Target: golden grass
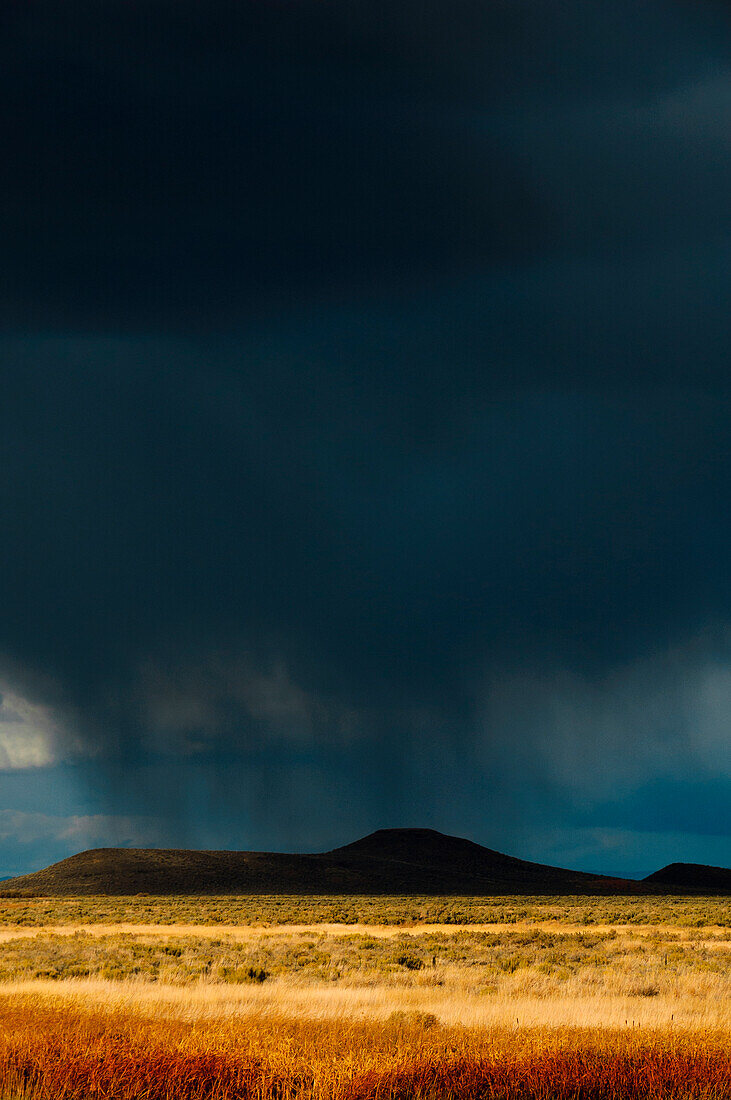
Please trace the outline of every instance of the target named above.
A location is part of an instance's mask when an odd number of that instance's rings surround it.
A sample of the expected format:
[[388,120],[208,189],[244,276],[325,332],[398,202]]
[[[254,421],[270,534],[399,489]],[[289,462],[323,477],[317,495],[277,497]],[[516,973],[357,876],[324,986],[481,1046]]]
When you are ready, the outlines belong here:
[[138,1017],[123,1010],[79,1010],[59,1002],[47,1004],[20,996],[10,1001],[0,997],[0,1090],[32,1100],[87,1100],[91,1097],[125,1100],[343,1100],[433,1100],[462,1097],[472,1100],[596,1100],[676,1097],[723,1100],[731,1094],[731,1057],[725,1035],[706,1030],[702,1038],[666,1031],[511,1028],[483,1032],[464,1026],[443,1027],[424,1016],[401,1014],[382,1022],[293,1020],[287,1017],[232,1019],[207,1023]]
[[[731,940],[726,899],[543,899],[539,904],[482,899],[471,911],[453,899],[425,899],[413,921],[414,899],[359,899],[344,920],[293,920],[296,902],[278,909],[280,920],[248,922],[232,919],[240,899],[199,899],[199,912],[185,899],[85,899],[21,899],[0,902],[0,1096],[12,1100],[352,1100],[731,1100]],[[341,899],[305,899],[301,914],[335,913]]]
[[122,1006],[130,1013],[146,1019],[160,1018],[192,1022],[241,1018],[276,1019],[282,1016],[303,1021],[386,1021],[394,1012],[425,1013],[447,1026],[460,1025],[477,1029],[512,1026],[550,1028],[560,1027],[683,1029],[689,1032],[718,1031],[731,1035],[731,1008],[726,987],[708,981],[691,996],[668,995],[647,997],[609,991],[590,993],[571,985],[559,992],[539,993],[534,989],[513,987],[488,997],[457,987],[445,989],[425,986],[301,986],[282,979],[263,984],[230,985],[203,981],[191,987],[128,979],[124,981],[76,978],[60,983],[47,979],[22,980],[0,984],[1,997],[24,996],[83,1009],[116,1009]]
[[[136,922],[96,923],[79,922],[62,924],[16,925],[10,924],[0,927],[0,943],[16,939],[35,937],[42,931],[50,935],[72,935],[80,933],[100,937],[124,934],[164,937],[179,935],[218,939],[222,936],[244,940],[277,935],[346,935],[357,934],[378,938],[391,938],[403,934],[406,927],[410,935],[454,935],[461,932],[520,933],[539,931],[564,935],[584,933],[588,925],[565,921],[545,920],[537,921],[450,924],[446,923],[391,924],[335,923],[283,924],[275,925],[160,923],[149,924]],[[633,936],[660,936],[672,938],[688,938],[688,932],[681,927],[676,931],[670,930],[667,924],[604,924],[590,925],[592,934],[627,933]],[[705,930],[715,938],[702,942],[718,942],[718,931],[727,931],[721,924],[708,926],[694,926],[694,939]],[[725,938],[722,942],[731,943],[731,938]]]

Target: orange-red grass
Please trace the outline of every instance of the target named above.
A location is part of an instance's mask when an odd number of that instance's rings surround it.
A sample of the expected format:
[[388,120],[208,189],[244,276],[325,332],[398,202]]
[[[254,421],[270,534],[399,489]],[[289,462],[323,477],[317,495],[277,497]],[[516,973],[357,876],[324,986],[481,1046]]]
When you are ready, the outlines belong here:
[[731,1099],[731,1051],[726,1034],[554,1029],[477,1030],[424,1025],[425,1020],[401,1018],[385,1022],[311,1021],[248,1017],[201,1023],[143,1017],[121,1010],[87,1009],[20,996],[0,1000],[0,1096],[42,1100],[296,1100],[562,1100]]

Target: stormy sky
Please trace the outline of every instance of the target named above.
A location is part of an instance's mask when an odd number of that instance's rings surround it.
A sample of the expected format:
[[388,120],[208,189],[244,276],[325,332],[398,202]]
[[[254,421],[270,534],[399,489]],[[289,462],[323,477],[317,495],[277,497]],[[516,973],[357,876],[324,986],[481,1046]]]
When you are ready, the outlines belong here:
[[1,393],[0,472],[0,874],[22,873],[86,847],[114,844],[321,851],[383,826],[431,826],[524,857],[590,870],[642,875],[672,860],[731,865],[731,9],[709,0],[223,0],[44,0],[5,6],[0,44]]

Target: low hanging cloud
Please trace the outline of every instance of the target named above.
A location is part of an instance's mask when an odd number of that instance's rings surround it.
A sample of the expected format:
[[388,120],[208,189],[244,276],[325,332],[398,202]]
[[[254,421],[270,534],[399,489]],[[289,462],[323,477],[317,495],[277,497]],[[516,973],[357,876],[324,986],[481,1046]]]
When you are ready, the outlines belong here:
[[51,708],[42,704],[32,702],[6,689],[0,696],[0,771],[45,767],[57,762],[63,753],[64,734]]
[[248,751],[272,741],[303,745],[321,739],[339,741],[361,736],[366,732],[363,714],[340,700],[303,687],[294,680],[283,659],[262,662],[245,655],[208,654],[183,664],[162,666],[149,662],[142,667],[137,691],[150,745],[159,750],[194,754],[226,745]]
[[35,845],[40,841],[49,841],[59,846],[67,848],[70,853],[89,847],[124,846],[154,846],[164,834],[164,824],[152,817],[124,815],[71,815],[65,816],[9,810],[0,810],[0,842],[4,844],[25,845]]
[[482,696],[480,726],[487,746],[508,745],[517,765],[579,803],[590,804],[631,792],[652,778],[674,780],[689,776],[731,780],[731,755],[729,751],[729,717],[731,713],[731,629],[725,628],[707,632],[682,644],[598,671],[581,673],[544,664],[542,669],[493,672]]

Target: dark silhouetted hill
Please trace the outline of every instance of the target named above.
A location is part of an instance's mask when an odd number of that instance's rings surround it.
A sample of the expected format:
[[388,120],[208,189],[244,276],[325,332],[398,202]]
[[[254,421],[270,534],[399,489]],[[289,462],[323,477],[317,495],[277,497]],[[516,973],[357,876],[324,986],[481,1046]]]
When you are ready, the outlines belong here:
[[[499,895],[503,894],[550,895],[654,893],[666,891],[662,882],[650,879],[643,882],[600,876],[526,861],[499,853],[470,841],[425,829],[390,829],[378,831],[355,842],[321,854],[307,854],[161,849],[103,848],[85,851],[39,871],[0,883],[0,894],[82,895],[183,894],[316,894]],[[671,883],[670,889],[683,888],[683,883]]]
[[446,883],[456,878],[465,885],[465,893],[523,892],[528,893],[577,893],[614,891],[618,883],[627,886],[625,881],[525,861],[487,848],[466,839],[449,836],[427,829],[386,829],[377,831],[357,841],[327,853],[327,857],[347,860],[350,865],[365,869],[376,864],[387,864],[391,875],[403,882],[414,882],[414,892],[432,892],[418,890],[418,883],[429,876],[438,877]]
[[672,863],[648,876],[643,881],[650,884],[655,885],[681,888],[695,892],[707,891],[731,893],[731,869],[698,864],[678,863]]

